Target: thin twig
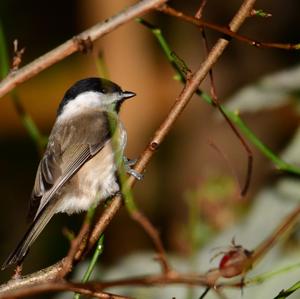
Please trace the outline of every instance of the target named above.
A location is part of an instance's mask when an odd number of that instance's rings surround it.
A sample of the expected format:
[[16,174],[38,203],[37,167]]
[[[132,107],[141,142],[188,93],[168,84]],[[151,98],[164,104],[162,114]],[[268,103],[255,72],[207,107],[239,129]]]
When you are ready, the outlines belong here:
[[[241,144],[245,151],[247,155],[247,170],[245,178],[245,182],[241,190],[241,196],[245,196],[249,188],[252,174],[253,166],[253,154],[249,146],[243,137],[236,128],[235,126],[222,108],[220,101],[218,97],[214,80],[213,69],[211,68],[209,72],[209,76],[211,88],[211,95],[213,103],[217,108],[225,120],[225,121],[229,126]],[[209,53],[209,47],[207,37],[204,28],[201,28],[202,37],[206,55]],[[197,12],[195,16],[196,19],[200,19],[202,14],[202,5]]]
[[67,255],[65,259],[64,260],[63,266],[59,274],[59,277],[62,278],[72,271],[72,267],[73,267],[75,261],[78,261],[79,258],[78,253],[81,249],[82,243],[86,243],[86,241],[88,234],[90,230],[90,223],[86,221],[85,220],[76,238],[71,241],[71,245]]
[[[231,164],[229,159],[225,153],[220,149],[216,143],[209,139],[208,142],[208,143],[220,156],[224,160],[230,171],[235,179],[237,186],[239,186],[239,179],[237,174],[232,164]],[[241,190],[239,190],[239,193],[241,193]]]
[[233,30],[229,29],[228,27],[219,25],[205,21],[202,19],[198,19],[192,16],[187,15],[170,7],[171,6],[163,5],[159,10],[164,13],[182,20],[189,23],[193,24],[201,28],[207,28],[221,33],[225,36],[222,37],[229,40],[233,38],[239,41],[244,42],[252,46],[259,48],[274,48],[284,50],[300,50],[300,43],[295,44],[289,43],[273,43],[258,41],[249,38],[243,35],[238,34]]
[[298,219],[299,221],[300,213],[300,204],[296,209],[289,214],[278,227],[262,244],[257,247],[251,257],[252,263],[257,262],[261,257],[265,255],[265,253],[271,249],[277,241],[279,237],[280,238],[281,238],[283,234],[293,226]]
[[166,275],[171,273],[172,271],[170,266],[167,260],[166,255],[161,239],[157,230],[156,229],[148,219],[148,218],[143,215],[140,211],[136,210],[130,214],[132,218],[133,219],[140,224],[147,234],[151,239],[157,251],[158,257],[157,257],[160,262],[162,269],[163,273],[167,274]]

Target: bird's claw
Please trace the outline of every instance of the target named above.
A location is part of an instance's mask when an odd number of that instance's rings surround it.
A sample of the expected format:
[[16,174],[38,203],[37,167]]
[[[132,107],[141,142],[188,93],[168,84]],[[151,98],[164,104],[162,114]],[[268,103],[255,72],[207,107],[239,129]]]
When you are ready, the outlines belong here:
[[131,175],[138,180],[142,180],[143,178],[143,174],[140,173],[131,168],[131,167],[135,165],[137,161],[137,159],[128,159],[128,158],[124,156],[124,161],[126,173],[129,173],[127,174]]

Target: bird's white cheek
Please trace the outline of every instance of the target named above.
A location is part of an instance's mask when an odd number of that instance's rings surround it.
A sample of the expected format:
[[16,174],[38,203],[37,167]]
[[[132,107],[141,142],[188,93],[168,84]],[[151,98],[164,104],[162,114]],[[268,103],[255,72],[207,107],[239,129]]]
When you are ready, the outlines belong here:
[[97,92],[89,91],[82,93],[78,95],[72,100],[67,103],[63,109],[62,113],[59,117],[61,121],[67,120],[72,118],[76,116],[92,109],[96,109],[102,107],[101,95]]

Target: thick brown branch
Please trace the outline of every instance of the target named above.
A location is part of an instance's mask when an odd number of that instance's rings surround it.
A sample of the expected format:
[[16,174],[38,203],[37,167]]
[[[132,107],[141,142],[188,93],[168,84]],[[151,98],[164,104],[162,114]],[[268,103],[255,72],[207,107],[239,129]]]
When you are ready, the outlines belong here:
[[77,40],[88,40],[93,41],[112,31],[123,24],[138,16],[156,8],[168,0],[143,0],[112,17],[99,23],[66,42],[18,70],[9,74],[0,84],[0,97],[5,95],[19,84],[33,77],[37,74],[54,64],[60,61],[75,52],[80,50],[80,45]]

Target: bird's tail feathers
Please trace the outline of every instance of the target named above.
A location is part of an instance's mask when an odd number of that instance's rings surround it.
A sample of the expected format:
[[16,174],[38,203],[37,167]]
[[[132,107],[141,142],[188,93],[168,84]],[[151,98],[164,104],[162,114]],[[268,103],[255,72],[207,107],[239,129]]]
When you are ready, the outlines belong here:
[[3,270],[9,266],[15,264],[20,264],[23,260],[28,252],[29,248],[50,220],[56,211],[56,203],[49,203],[49,205],[45,206],[43,210],[39,214],[32,223],[22,239],[16,248],[9,256],[3,264],[0,270]]

